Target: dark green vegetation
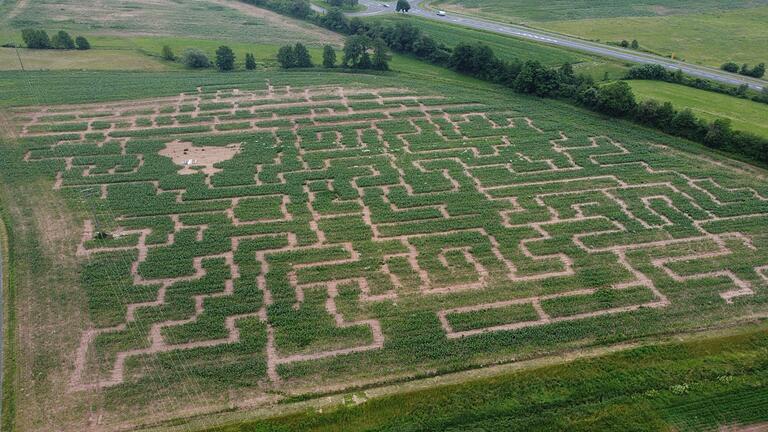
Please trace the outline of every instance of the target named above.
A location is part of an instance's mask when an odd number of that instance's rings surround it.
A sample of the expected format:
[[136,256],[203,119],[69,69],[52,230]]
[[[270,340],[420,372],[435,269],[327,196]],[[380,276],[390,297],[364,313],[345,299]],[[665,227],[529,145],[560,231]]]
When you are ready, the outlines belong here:
[[[347,21],[344,16],[339,16],[332,28],[343,28],[345,32],[353,34],[349,39],[345,48],[362,44],[355,42],[365,38],[385,43],[396,52],[405,53],[477,78],[510,87],[519,93],[532,94],[542,97],[557,97],[567,99],[593,110],[615,117],[631,118],[639,123],[656,128],[668,133],[703,143],[710,147],[728,151],[762,163],[768,162],[768,140],[747,132],[732,131],[729,121],[720,120],[710,123],[697,118],[687,109],[678,112],[670,104],[664,105],[649,100],[638,106],[629,86],[621,82],[604,86],[596,85],[591,77],[583,74],[577,75],[570,63],[565,63],[557,70],[547,67],[537,60],[507,60],[498,57],[490,46],[480,43],[471,44],[462,42],[452,48],[437,43],[431,36],[412,24],[403,22],[392,25],[383,25],[378,22],[368,23],[355,19]],[[645,65],[630,69],[627,77],[633,79],[653,79],[678,82],[693,86],[737,94],[746,97],[749,91],[746,85],[737,89],[724,86],[713,86],[709,81],[687,77],[679,70],[674,73],[669,72],[660,65]],[[366,50],[356,49],[357,54],[364,69],[370,64]],[[765,92],[752,97],[762,100],[765,96]],[[345,54],[345,66],[348,58]]]
[[[0,87],[11,89],[11,105],[48,105],[7,110],[18,139],[3,141],[0,164],[16,251],[30,251],[20,280],[26,297],[17,325],[34,343],[19,351],[15,388],[35,388],[35,392],[15,392],[16,404],[26,406],[13,420],[22,430],[84,430],[84,405],[100,411],[104,428],[118,428],[251,403],[298,399],[350,386],[372,385],[585,348],[739,323],[765,311],[768,239],[764,229],[768,190],[758,171],[753,177],[693,144],[617,120],[611,121],[556,100],[544,100],[473,80],[454,80],[448,71],[429,81],[414,75],[337,73],[318,68],[311,71],[285,72],[136,74],[36,73],[27,80],[18,73],[0,73]],[[40,344],[55,322],[64,329],[55,346]],[[98,329],[84,356],[74,355],[88,328]],[[671,379],[647,386],[661,391],[695,381]],[[120,236],[98,238],[83,221],[96,219],[100,228]],[[114,375],[120,353],[126,353],[125,373]],[[72,365],[76,357],[84,362],[79,376]],[[676,149],[694,149],[703,156],[690,156]],[[103,103],[130,97],[129,103]],[[164,285],[163,303],[155,301]]]
[[303,44],[298,43],[292,46],[288,45],[284,46],[279,49],[276,58],[281,67],[285,69],[296,68],[310,68],[314,66],[308,50]]
[[653,99],[662,102],[670,102],[676,107],[680,108],[684,107],[689,108],[698,116],[709,121],[720,118],[730,120],[734,129],[753,133],[768,139],[768,124],[765,120],[768,116],[768,104],[758,103],[754,101],[711,92],[672,83],[644,80],[634,80],[629,82],[638,101]]
[[451,47],[464,43],[481,43],[490,47],[504,60],[523,59],[537,60],[548,66],[558,66],[564,63],[578,63],[596,61],[586,54],[579,53],[556,47],[531,42],[496,34],[409,16],[396,16],[373,17],[365,20],[370,25],[379,24],[390,27],[406,24],[413,25],[426,35],[432,38],[436,43]]
[[479,379],[462,384],[436,387],[431,389],[373,399],[360,405],[280,417],[264,421],[247,422],[214,429],[218,432],[348,431],[457,431],[480,430],[531,431],[654,431],[665,430],[690,431],[714,430],[723,425],[746,425],[768,421],[768,355],[768,332],[763,325],[742,334],[638,348],[593,359],[578,360],[573,363]]
[[187,67],[193,69],[202,69],[211,67],[212,63],[206,54],[202,51],[198,49],[192,48],[188,48],[183,54],[181,58],[181,63]]
[[365,7],[359,4],[358,0],[311,0],[311,3],[315,4],[327,10],[333,8],[337,8],[343,11],[348,12],[353,12],[362,11],[366,9]]
[[74,39],[66,32],[62,30],[57,33],[50,39],[45,30],[37,29],[24,29],[21,33],[22,38],[27,48],[34,49],[72,49],[85,50],[90,49],[90,44],[84,36],[78,36]]
[[216,64],[217,68],[221,71],[230,71],[234,70],[235,66],[235,61],[236,57],[233,51],[230,47],[226,46],[220,46],[216,52]]
[[528,0],[440,0],[431,2],[434,8],[446,9],[452,12],[481,16],[486,18],[544,29],[604,43],[618,44],[623,40],[638,40],[642,50],[694,63],[717,67],[727,60],[735,60],[739,65],[743,63],[756,64],[768,61],[768,29],[765,25],[768,14],[768,4],[765,0],[707,1],[699,2],[691,0],[635,1],[624,0],[570,1],[544,2]]
[[749,99],[756,102],[768,104],[768,86],[759,92],[750,88],[746,85],[737,86],[725,84],[685,75],[679,70],[672,72],[667,70],[659,65],[644,65],[631,68],[627,73],[625,78],[631,80],[647,80],[662,81],[681,85],[707,91],[719,93],[743,99]]
[[733,73],[738,73],[742,75],[749,76],[757,78],[761,78],[765,75],[766,69],[765,63],[761,63],[750,68],[748,64],[743,63],[740,68],[738,64],[731,62],[727,62],[722,65],[720,69]]

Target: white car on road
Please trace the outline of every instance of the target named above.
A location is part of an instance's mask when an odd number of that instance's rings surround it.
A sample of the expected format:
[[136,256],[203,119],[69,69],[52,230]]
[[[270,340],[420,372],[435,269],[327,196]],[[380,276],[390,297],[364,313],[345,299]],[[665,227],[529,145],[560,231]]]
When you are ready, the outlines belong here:
[[446,12],[442,10],[439,10],[435,13],[439,16],[446,16]]

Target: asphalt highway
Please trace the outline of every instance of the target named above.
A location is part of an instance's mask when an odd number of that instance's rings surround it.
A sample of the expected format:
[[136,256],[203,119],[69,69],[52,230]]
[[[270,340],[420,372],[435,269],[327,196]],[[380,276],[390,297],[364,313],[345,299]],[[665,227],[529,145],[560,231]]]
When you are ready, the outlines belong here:
[[[410,0],[411,8],[408,14],[438,21],[442,21],[475,29],[497,33],[519,38],[553,45],[634,63],[647,64],[659,64],[670,70],[681,70],[688,75],[733,85],[739,85],[746,84],[758,91],[768,84],[766,81],[729,73],[713,68],[689,64],[654,55],[581,40],[530,28],[448,13],[444,16],[439,16],[434,10],[430,10],[423,7],[424,0]],[[347,16],[371,16],[390,13],[395,13],[396,0],[379,1],[369,0],[359,0],[360,4],[365,6],[366,10],[362,12],[348,13]],[[321,7],[315,10],[322,11]]]

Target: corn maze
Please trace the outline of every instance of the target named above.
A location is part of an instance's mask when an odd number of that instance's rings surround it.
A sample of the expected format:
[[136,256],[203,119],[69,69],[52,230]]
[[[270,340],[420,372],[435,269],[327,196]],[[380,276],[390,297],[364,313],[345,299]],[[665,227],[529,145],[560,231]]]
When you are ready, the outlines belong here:
[[744,318],[766,311],[768,275],[768,184],[760,179],[741,184],[737,172],[709,160],[685,158],[665,145],[638,139],[623,139],[588,126],[567,130],[552,119],[532,117],[521,107],[476,102],[393,87],[271,85],[269,81],[259,89],[203,88],[173,97],[82,105],[29,107],[15,110],[25,163],[49,174],[52,186],[82,209],[84,220],[80,245],[71,245],[83,262],[82,279],[91,320],[74,354],[70,390],[108,389],[188,366],[187,373],[240,374],[243,386],[271,387],[343,385],[350,376],[365,382],[414,371],[493,360],[508,360],[606,336],[608,341]]

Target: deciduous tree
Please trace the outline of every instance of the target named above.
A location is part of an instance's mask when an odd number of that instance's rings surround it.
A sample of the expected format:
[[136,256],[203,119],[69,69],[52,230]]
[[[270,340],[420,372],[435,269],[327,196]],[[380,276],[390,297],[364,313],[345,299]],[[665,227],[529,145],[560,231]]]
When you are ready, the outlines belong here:
[[332,45],[325,45],[323,52],[323,66],[326,68],[334,68],[336,64],[336,53]]
[[75,40],[76,48],[79,50],[87,50],[91,49],[91,46],[89,42],[86,38],[82,36],[78,36]]
[[226,46],[220,46],[216,52],[216,64],[217,68],[221,71],[230,71],[234,70],[235,61],[236,57],[233,51],[230,47]]
[[51,46],[56,49],[64,49],[68,50],[71,49],[75,49],[76,45],[72,37],[65,31],[62,30],[57,33],[51,38]]
[[372,67],[377,70],[389,70],[389,64],[388,66],[389,57],[386,44],[382,39],[376,39],[373,44],[373,48],[374,50],[372,62]]
[[280,48],[277,54],[277,60],[281,67],[286,69],[295,67],[296,63],[296,59],[293,47],[289,45],[287,45]]
[[211,62],[207,55],[202,51],[198,49],[192,48],[188,48],[183,54],[182,59],[182,63],[187,67],[196,69],[201,68],[206,68],[211,67]]
[[310,55],[307,49],[304,45],[300,43],[296,43],[293,50],[295,58],[295,66],[302,68],[308,68],[313,66],[312,60]]
[[255,59],[254,55],[251,53],[246,53],[245,58],[245,66],[246,70],[255,70],[257,65]]
[[176,57],[171,47],[167,45],[162,46],[162,50],[161,54],[163,59],[169,61],[175,61]]
[[46,31],[37,29],[23,29],[22,32],[22,37],[24,41],[27,48],[34,49],[46,49],[51,48],[51,42],[49,37]]

